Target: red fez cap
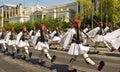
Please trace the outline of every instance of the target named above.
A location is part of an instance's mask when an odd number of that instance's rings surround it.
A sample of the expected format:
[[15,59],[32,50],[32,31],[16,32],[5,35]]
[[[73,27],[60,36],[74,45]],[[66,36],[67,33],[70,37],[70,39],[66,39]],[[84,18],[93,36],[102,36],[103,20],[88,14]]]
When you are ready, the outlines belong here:
[[2,30],[5,30],[4,26],[3,28],[2,26]]
[[81,21],[77,19],[75,19],[74,22],[76,24],[80,23]]
[[108,25],[112,24],[110,23],[112,22],[107,22]]
[[51,28],[49,25],[48,28]]
[[22,29],[26,28],[26,26],[22,26]]
[[42,27],[45,26],[43,23],[38,26]]
[[103,25],[103,22],[101,21],[97,24],[102,25]]
[[57,26],[55,26],[55,28],[60,28]]

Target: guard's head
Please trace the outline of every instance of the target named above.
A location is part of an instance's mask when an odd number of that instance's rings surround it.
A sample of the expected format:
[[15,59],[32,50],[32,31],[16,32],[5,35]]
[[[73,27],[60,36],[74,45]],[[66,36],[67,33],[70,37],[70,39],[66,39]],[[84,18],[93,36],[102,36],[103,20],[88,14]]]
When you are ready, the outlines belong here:
[[56,30],[60,29],[60,26],[55,26],[55,29],[58,29]]
[[23,26],[22,29],[23,31],[27,31],[27,27],[25,26]]
[[14,31],[14,26],[13,27],[12,25],[11,30]]
[[6,28],[2,27],[2,31],[5,31],[5,29]]
[[36,27],[35,26],[31,29],[36,30]]
[[85,27],[90,28],[90,24],[86,24]]
[[107,22],[107,25],[110,26],[111,24],[111,22]]
[[39,25],[40,27],[40,29],[44,30],[45,29],[45,25],[43,23]]
[[75,19],[74,22],[75,25],[76,23],[76,26],[80,28],[81,24],[81,21],[79,19]]
[[100,25],[98,26],[103,26],[103,22],[101,21],[97,23]]

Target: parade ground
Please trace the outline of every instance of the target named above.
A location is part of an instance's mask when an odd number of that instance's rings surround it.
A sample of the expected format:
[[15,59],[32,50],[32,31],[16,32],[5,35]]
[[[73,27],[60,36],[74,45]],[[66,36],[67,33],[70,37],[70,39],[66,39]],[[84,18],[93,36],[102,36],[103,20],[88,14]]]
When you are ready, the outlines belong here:
[[[30,49],[33,53],[32,59],[28,60],[29,61],[25,61],[21,59],[20,60],[20,55],[17,55],[15,59],[12,59],[10,55],[9,54],[9,53],[5,55],[2,53],[0,53],[0,72],[67,72],[69,61],[71,57],[72,56],[68,55],[66,51],[60,51],[59,48],[61,47],[56,47],[59,49],[53,49],[54,45],[50,51],[51,56],[52,55],[56,55],[57,57],[56,61],[53,63],[50,62],[46,60],[46,63],[43,65],[42,66],[38,64],[39,53],[40,53],[39,51],[35,50],[32,48]],[[92,46],[91,49],[89,53],[89,56],[97,63],[102,60],[105,61],[105,65],[102,71],[100,72],[120,72],[120,53],[117,51],[111,52],[107,49],[109,48],[102,47],[98,47],[98,48],[100,52],[99,54],[95,54],[93,53],[94,49]],[[77,60],[74,64],[74,68],[78,69],[77,70],[77,72],[99,72],[96,67],[90,65],[85,62],[82,56],[79,56],[79,58]]]

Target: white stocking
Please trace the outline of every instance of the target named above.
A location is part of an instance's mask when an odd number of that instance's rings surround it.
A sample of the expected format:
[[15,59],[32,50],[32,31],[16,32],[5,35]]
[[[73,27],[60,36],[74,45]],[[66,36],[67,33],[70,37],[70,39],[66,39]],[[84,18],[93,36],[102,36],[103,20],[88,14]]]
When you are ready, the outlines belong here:
[[48,52],[48,51],[49,50],[45,49],[43,50],[46,55],[47,55],[48,59],[50,59],[51,61],[52,58]]

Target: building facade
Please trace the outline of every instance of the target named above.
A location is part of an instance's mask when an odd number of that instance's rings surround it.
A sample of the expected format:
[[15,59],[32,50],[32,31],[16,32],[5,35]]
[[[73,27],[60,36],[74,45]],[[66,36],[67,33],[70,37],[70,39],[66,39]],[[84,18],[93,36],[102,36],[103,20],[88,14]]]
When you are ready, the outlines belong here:
[[[79,6],[76,2],[72,2],[74,3],[71,3],[59,5],[48,7],[40,6],[42,5],[29,6],[25,8],[23,8],[21,3],[20,3],[17,5],[7,4],[3,4],[5,5],[0,6],[0,26],[4,26],[2,25],[6,23],[21,22],[24,22],[30,20],[34,21],[35,20],[39,18],[45,19],[46,18],[51,17],[55,19],[56,18],[58,18],[64,21],[69,22],[74,20],[76,15],[76,13],[80,12],[81,10],[82,12],[82,8],[80,4]],[[97,0],[94,4],[94,9],[96,10],[97,5],[98,1]]]
[[3,4],[5,5],[0,6],[0,17],[1,15],[0,20],[0,26],[2,26],[4,25],[2,24],[9,23],[9,18],[18,13],[17,12],[15,9],[16,9],[16,5],[7,4]]
[[74,3],[71,3],[60,5],[48,7],[41,10],[38,10],[36,11],[32,14],[30,19],[33,20],[35,20],[37,18],[42,18],[42,19],[50,17],[54,18],[58,18],[64,21],[68,22],[74,20],[75,16],[75,15],[77,12],[77,6],[76,2],[72,2]]

